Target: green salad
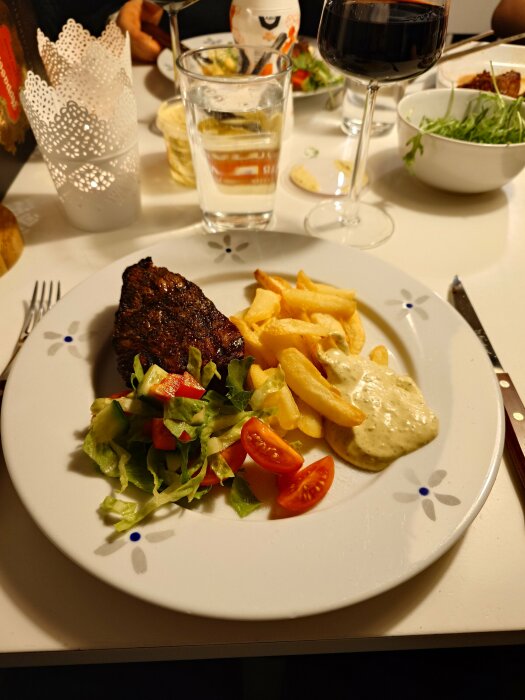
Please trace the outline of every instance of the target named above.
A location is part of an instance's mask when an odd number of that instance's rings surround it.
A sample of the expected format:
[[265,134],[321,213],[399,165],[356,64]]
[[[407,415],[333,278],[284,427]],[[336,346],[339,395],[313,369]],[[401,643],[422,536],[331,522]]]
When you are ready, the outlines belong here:
[[[99,507],[101,514],[116,517],[115,529],[119,532],[127,530],[161,507],[176,502],[186,505],[204,497],[215,484],[228,485],[228,502],[242,518],[259,506],[245,479],[236,471],[242,467],[247,452],[239,449],[242,426],[252,417],[266,419],[272,412],[262,408],[266,393],[280,389],[275,380],[253,392],[246,390],[245,383],[253,358],[249,357],[229,362],[224,394],[209,388],[210,381],[218,375],[215,363],[209,362],[203,368],[200,351],[190,347],[188,369],[183,375],[170,374],[156,364],[144,371],[139,358],[135,358],[130,390],[112,396],[95,399],[91,407],[92,421],[83,443],[83,450],[96,464],[102,475],[116,479],[117,485],[112,495],[106,497]],[[125,500],[119,497],[131,484],[150,496],[143,503],[141,499]]]
[[453,90],[445,115],[434,120],[424,116],[419,125],[421,132],[407,141],[411,149],[404,155],[403,160],[408,166],[412,165],[418,153],[422,154],[424,150],[422,141],[424,134],[434,134],[457,140],[486,144],[513,144],[522,143],[525,139],[525,121],[521,113],[523,97],[512,100],[504,100],[499,93],[481,92],[473,97],[468,104],[464,116],[460,119],[451,116],[454,97]]
[[313,92],[322,88],[342,84],[343,77],[332,72],[327,64],[323,61],[315,56],[314,52],[307,41],[303,40],[296,43],[293,48],[291,56],[292,64],[292,75],[291,80],[293,90],[297,92]]

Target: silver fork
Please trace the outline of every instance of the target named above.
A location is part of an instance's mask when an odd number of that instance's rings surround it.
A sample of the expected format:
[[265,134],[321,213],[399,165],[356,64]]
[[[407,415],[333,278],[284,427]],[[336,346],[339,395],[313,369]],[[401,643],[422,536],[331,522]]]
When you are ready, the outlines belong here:
[[59,281],[55,285],[52,280],[50,283],[36,281],[28,308],[23,322],[21,331],[15,347],[8,363],[0,375],[0,402],[2,397],[10,369],[17,354],[27,338],[40,320],[61,296],[61,286]]

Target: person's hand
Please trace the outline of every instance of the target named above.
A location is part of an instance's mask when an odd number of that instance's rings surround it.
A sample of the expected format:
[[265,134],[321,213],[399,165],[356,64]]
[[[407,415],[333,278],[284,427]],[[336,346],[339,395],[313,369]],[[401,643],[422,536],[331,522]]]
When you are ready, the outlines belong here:
[[162,16],[163,12],[162,8],[146,0],[129,0],[121,8],[116,20],[118,26],[124,31],[129,33],[130,39],[132,56],[137,59],[142,61],[151,62],[155,61],[162,48],[159,42],[154,39],[151,35],[143,30],[143,24],[158,25]]
[[500,0],[492,15],[491,26],[498,37],[508,37],[525,31],[525,4],[524,0]]

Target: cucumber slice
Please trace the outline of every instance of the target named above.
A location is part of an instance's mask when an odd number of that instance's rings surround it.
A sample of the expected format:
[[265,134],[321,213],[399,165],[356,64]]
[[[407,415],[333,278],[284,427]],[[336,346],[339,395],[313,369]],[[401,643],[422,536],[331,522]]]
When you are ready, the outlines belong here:
[[152,387],[157,384],[168,375],[168,372],[161,368],[160,366],[154,364],[149,367],[137,388],[136,393],[136,397],[147,397]]

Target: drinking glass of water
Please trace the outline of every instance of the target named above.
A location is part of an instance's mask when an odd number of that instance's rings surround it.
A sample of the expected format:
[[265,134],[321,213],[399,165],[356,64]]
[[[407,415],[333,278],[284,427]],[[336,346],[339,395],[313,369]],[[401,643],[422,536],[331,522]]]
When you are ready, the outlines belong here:
[[290,58],[279,51],[262,46],[225,45],[186,51],[177,60],[182,97],[185,104],[199,201],[203,216],[203,226],[208,233],[234,229],[264,229],[270,224],[273,214],[284,118],[289,91],[291,64]]

